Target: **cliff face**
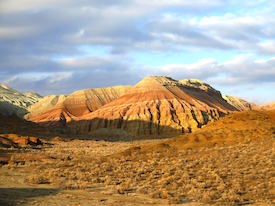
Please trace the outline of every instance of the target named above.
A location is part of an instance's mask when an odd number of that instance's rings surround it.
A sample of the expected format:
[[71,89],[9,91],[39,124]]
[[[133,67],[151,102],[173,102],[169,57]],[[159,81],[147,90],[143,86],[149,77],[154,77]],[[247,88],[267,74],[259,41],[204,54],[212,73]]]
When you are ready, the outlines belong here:
[[[42,112],[36,113],[37,111],[32,112],[25,117],[29,120],[35,122],[44,126],[51,126],[60,125],[66,126],[67,123],[71,121],[75,118],[84,115],[88,114],[98,109],[104,105],[116,99],[123,94],[129,90],[132,86],[116,86],[114,87],[103,88],[95,89],[89,89],[77,91],[65,97],[60,100],[55,98],[47,104],[49,105],[45,111],[45,108]],[[45,105],[45,103],[41,102],[42,103]]]
[[105,105],[99,109],[93,112],[75,119],[68,125],[74,132],[92,132],[100,128],[116,128],[126,130],[131,136],[164,135],[171,135],[184,133],[193,131],[210,121],[217,120],[220,116],[232,111],[238,110],[227,103],[221,96],[220,92],[213,90],[205,90],[196,86],[187,85],[167,77],[147,77],[136,85],[125,94],[113,101]]
[[231,105],[235,107],[240,111],[253,110],[261,110],[261,107],[253,103],[249,102],[246,101],[235,96],[222,95],[223,99],[224,99]]

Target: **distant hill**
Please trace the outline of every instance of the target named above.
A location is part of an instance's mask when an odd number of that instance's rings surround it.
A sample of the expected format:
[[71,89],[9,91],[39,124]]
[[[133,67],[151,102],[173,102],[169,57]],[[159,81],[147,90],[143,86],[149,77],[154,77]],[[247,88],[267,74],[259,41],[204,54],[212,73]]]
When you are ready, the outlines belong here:
[[272,103],[263,105],[262,108],[262,109],[267,110],[275,110],[275,102]]
[[0,85],[0,113],[6,115],[10,115],[15,114],[20,117],[23,118],[24,115],[28,113],[28,107],[36,103],[39,99],[43,98],[41,96],[35,93],[29,93],[23,94],[5,85]]
[[51,109],[56,105],[64,100],[68,95],[48,95],[50,96],[46,96],[43,98],[39,99],[39,101],[33,105],[32,105],[28,107],[28,112],[30,112],[23,117],[28,120],[31,118],[36,117],[36,116],[45,112]]
[[261,107],[251,102],[249,102],[235,96],[222,95],[223,98],[230,104],[235,107],[240,111],[251,110],[260,110],[261,108]]

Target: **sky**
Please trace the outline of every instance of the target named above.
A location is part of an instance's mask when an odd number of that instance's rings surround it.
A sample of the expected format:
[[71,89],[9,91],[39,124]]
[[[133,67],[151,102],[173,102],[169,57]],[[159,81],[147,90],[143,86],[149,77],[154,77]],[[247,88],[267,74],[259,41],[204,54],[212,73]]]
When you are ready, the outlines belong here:
[[134,85],[147,76],[168,76],[178,80],[189,78],[199,79],[209,84],[224,94],[236,96],[261,105],[267,103],[275,102],[275,1],[269,0],[210,0],[81,0],[0,0],[0,83],[22,92],[36,92],[42,95],[57,94],[68,94],[80,89],[105,87],[117,85]]

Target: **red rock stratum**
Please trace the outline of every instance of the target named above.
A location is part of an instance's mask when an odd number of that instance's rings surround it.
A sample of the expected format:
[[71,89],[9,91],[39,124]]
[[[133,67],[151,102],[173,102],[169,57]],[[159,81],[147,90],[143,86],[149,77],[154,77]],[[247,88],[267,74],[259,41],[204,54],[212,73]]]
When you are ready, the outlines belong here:
[[41,125],[46,126],[65,125],[73,119],[80,116],[88,114],[98,109],[104,105],[116,99],[120,96],[128,91],[132,86],[116,86],[114,87],[92,89],[80,90],[73,93],[69,95],[60,101],[53,105],[53,107],[45,111],[40,114],[36,114],[35,111],[30,114],[28,120],[35,122]]
[[123,95],[91,113],[76,118],[68,125],[77,133],[82,133],[92,132],[100,128],[116,128],[126,130],[131,136],[164,135],[171,135],[184,133],[193,131],[208,123],[209,121],[213,121],[224,115],[237,110],[236,108],[229,104],[222,98],[221,93],[210,86],[197,80],[188,80],[180,82],[168,77],[151,76],[144,79]]

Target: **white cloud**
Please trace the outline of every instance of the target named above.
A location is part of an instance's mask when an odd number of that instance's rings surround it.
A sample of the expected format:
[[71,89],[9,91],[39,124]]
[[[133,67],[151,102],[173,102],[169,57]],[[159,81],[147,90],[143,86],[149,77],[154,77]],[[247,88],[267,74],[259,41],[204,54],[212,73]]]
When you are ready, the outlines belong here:
[[[235,85],[254,84],[274,81],[275,60],[269,57],[275,56],[275,29],[274,2],[270,0],[242,1],[231,0],[233,1],[215,0],[211,1],[201,0],[186,1],[176,0],[113,0],[107,1],[97,0],[93,1],[85,0],[62,0],[58,1],[50,0],[23,0],[19,2],[15,0],[1,0],[0,5],[0,80],[11,79],[10,83],[22,87],[28,81],[32,82],[32,87],[47,91],[37,84],[47,84],[53,81],[49,88],[60,87],[60,92],[66,90],[66,85],[69,89],[84,87],[93,87],[99,82],[98,86],[108,86],[107,83],[113,84],[130,83],[130,78],[134,84],[143,75],[169,75],[177,79],[188,77],[193,78],[199,78],[222,85]],[[208,54],[198,62],[177,64],[182,60],[171,62],[159,67],[150,65],[150,58],[145,55],[156,52],[164,55],[180,52],[200,56]],[[220,60],[218,56],[226,55],[231,52],[239,55],[235,58],[225,62]],[[83,47],[92,48],[109,48],[104,52],[83,51],[79,48]],[[143,59],[147,59],[148,65],[136,58],[132,55],[145,52]],[[42,78],[36,79],[26,78],[26,75],[31,75],[35,73]],[[63,79],[59,74],[54,78],[55,73],[62,74],[67,72]],[[15,83],[14,77],[16,77],[19,83]],[[152,58],[152,62],[159,61]],[[246,52],[252,54],[247,56]]]
[[148,74],[154,71],[154,73],[159,73],[163,75],[171,76],[176,79],[192,78],[196,77],[211,83],[223,85],[247,85],[251,84],[253,85],[261,83],[270,82],[274,82],[275,76],[275,58],[257,60],[254,55],[249,54],[247,55],[239,55],[231,60],[218,64],[216,60],[211,58],[206,59],[202,59],[197,62],[190,64],[168,64],[161,67],[144,67]]
[[267,41],[261,42],[257,45],[259,46],[262,53],[273,54],[275,54],[275,40],[271,40]]
[[186,1],[178,0],[136,0],[135,3],[137,5],[144,7],[162,7],[166,8],[173,7],[190,9],[195,10],[200,10],[212,8],[215,8],[222,5],[221,4],[224,2],[221,0],[212,0],[214,1],[200,0]]
[[203,70],[207,70],[215,68],[219,67],[218,66],[216,60],[211,58],[207,58],[209,59],[202,59],[195,63],[191,64],[171,64],[165,65],[160,69],[163,71],[169,75],[170,75],[176,72],[183,72],[186,74],[196,76],[197,71],[198,72],[200,72]]
[[151,75],[166,75],[179,80],[187,78],[198,78],[210,84],[225,94],[238,96],[246,100],[261,104],[268,103],[274,100],[275,92],[274,88],[275,70],[275,58],[263,59],[257,59],[257,56],[250,54],[238,55],[232,59],[218,64],[216,60],[211,58],[207,59],[203,59],[191,64],[169,64],[159,67],[144,67],[143,72],[144,76]]
[[59,72],[61,73],[56,73],[49,78],[49,80],[50,78],[49,83],[54,84],[52,83],[57,83],[62,81],[67,80],[72,77],[72,74],[74,73],[70,72],[61,72],[63,73]]
[[[212,16],[208,15],[206,8],[223,10],[224,7],[232,5],[221,0],[209,1],[202,0],[188,1],[169,0],[155,1],[127,1],[123,0],[109,1],[93,1],[81,0],[77,2],[68,0],[56,1],[40,1],[24,0],[19,4],[15,0],[1,1],[2,14],[2,23],[0,20],[0,41],[14,36],[13,40],[28,43],[31,47],[36,45],[40,42],[50,42],[57,45],[65,44],[73,48],[80,44],[101,45],[109,45],[114,53],[124,53],[135,50],[145,50],[149,51],[156,50],[163,51],[167,50],[182,49],[189,47],[200,49],[216,49],[220,50],[237,49],[253,52],[275,54],[270,43],[273,40],[274,34],[275,15],[271,13],[258,13],[252,16],[250,13],[239,14],[227,13],[217,16]],[[40,46],[32,49],[39,50]],[[262,2],[257,2],[257,4],[262,4]],[[199,9],[199,15],[196,15]]]

